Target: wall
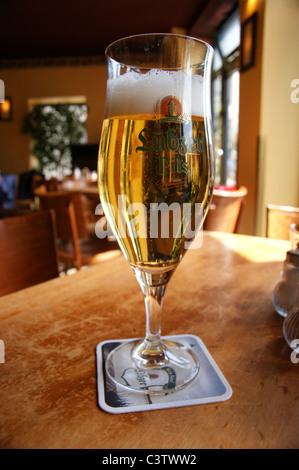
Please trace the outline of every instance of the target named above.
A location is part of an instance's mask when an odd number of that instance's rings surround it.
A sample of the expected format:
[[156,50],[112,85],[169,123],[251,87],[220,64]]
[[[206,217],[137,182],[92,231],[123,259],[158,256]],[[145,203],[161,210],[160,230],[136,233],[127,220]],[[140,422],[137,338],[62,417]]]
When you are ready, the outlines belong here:
[[256,226],[257,194],[258,154],[259,140],[261,91],[263,36],[264,10],[264,0],[249,0],[246,2],[240,0],[239,4],[241,24],[254,13],[258,12],[256,42],[256,54],[254,66],[240,73],[239,131],[238,164],[237,180],[239,185],[247,186],[248,194],[246,204],[243,210],[238,232],[242,233],[254,235]]
[[105,103],[106,85],[106,65],[104,64],[94,65],[70,66],[57,66],[25,68],[9,68],[0,70],[0,78],[5,82],[5,94],[13,99],[13,120],[8,122],[0,122],[0,170],[4,173],[20,173],[28,170],[30,166],[29,136],[22,133],[23,120],[28,110],[28,100],[34,98],[72,96],[85,96],[89,109],[87,124],[88,140],[91,143],[99,142]]
[[265,9],[263,51],[260,136],[260,169],[258,189],[257,235],[265,235],[266,225],[266,208],[269,203],[299,207],[299,102],[295,103],[291,101],[291,94],[294,89],[290,87],[293,80],[298,79],[297,101],[299,101],[299,0],[267,0]]
[[256,11],[258,12],[258,28],[256,38],[256,61],[254,67],[241,73],[240,78],[239,152],[238,169],[238,184],[248,186],[248,196],[238,232],[262,236],[266,236],[266,208],[269,203],[299,207],[299,103],[291,103],[291,81],[299,78],[299,0],[239,0],[241,23]]

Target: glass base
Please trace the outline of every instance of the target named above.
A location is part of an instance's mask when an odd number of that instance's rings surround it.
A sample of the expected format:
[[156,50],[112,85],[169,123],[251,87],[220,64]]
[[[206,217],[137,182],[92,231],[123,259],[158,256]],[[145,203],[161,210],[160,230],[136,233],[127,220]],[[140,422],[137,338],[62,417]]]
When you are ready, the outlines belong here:
[[181,389],[194,380],[198,373],[200,367],[198,359],[194,353],[183,344],[170,341],[163,341],[158,354],[144,354],[144,342],[138,340],[126,342],[111,351],[106,360],[105,366],[108,377],[116,384],[122,388],[135,392],[150,394],[162,394],[175,392]]

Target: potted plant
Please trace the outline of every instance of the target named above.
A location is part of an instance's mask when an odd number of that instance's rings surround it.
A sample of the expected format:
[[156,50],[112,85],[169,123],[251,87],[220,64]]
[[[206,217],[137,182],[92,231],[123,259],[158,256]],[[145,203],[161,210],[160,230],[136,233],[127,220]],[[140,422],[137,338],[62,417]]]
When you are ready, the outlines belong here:
[[38,161],[38,169],[46,175],[62,175],[71,173],[72,169],[71,154],[71,144],[78,144],[86,142],[86,122],[88,109],[86,104],[50,104],[48,105],[36,105],[25,118],[23,129],[25,133],[29,133],[31,138],[31,151]]

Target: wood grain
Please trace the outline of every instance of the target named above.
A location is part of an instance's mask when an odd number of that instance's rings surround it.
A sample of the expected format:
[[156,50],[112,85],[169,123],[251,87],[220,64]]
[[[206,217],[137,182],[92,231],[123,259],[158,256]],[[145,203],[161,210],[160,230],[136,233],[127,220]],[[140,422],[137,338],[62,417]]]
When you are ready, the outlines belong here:
[[272,290],[278,280],[289,242],[237,235],[204,232],[204,244],[200,250],[189,250],[170,282],[165,296],[162,329],[164,335],[189,333],[200,336],[233,389],[233,396],[227,402],[121,415],[111,415],[102,411],[97,404],[95,346],[103,340],[144,336],[145,318],[142,295],[131,269],[122,256],[70,276],[53,280],[1,298],[0,303],[0,338],[5,342],[5,363],[0,365],[0,448],[171,449],[236,448],[298,448],[299,403],[298,380],[299,365],[290,360],[291,351],[285,343],[282,332],[282,319],[274,311],[271,300]]

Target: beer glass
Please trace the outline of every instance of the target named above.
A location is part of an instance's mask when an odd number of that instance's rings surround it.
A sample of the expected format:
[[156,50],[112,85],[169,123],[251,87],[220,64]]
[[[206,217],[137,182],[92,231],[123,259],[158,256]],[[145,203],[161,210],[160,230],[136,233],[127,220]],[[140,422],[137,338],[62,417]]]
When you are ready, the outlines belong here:
[[125,341],[111,352],[106,360],[106,373],[113,382],[126,389],[142,393],[163,394],[180,390],[195,378],[199,370],[200,365],[193,351],[182,342],[161,338],[161,309],[166,287],[179,263],[188,249],[194,249],[192,239],[200,231],[212,197],[214,178],[214,160],[211,117],[210,80],[213,50],[211,46],[198,39],[176,34],[142,34],[121,39],[108,46],[106,53],[108,70],[106,107],[99,150],[98,167],[98,179],[100,199],[105,216],[124,255],[133,269],[144,296],[146,316],[146,334],[143,340]]

